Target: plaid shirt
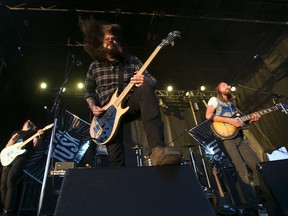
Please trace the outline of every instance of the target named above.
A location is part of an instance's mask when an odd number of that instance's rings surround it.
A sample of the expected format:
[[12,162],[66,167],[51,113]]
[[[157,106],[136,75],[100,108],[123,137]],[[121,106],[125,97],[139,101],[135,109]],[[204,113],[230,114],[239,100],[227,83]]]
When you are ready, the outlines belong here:
[[[85,83],[85,98],[92,97],[96,99],[98,94],[101,105],[102,106],[108,103],[110,98],[119,86],[119,75],[120,67],[124,72],[124,84],[123,82],[124,87],[130,82],[130,78],[133,77],[135,71],[138,71],[143,65],[141,61],[135,56],[129,55],[122,62],[122,66],[120,66],[120,62],[113,63],[105,61],[101,62],[97,61],[92,62],[87,73]],[[145,83],[155,86],[157,81],[154,77],[152,77],[145,69],[144,73]],[[133,87],[130,92],[133,91]]]

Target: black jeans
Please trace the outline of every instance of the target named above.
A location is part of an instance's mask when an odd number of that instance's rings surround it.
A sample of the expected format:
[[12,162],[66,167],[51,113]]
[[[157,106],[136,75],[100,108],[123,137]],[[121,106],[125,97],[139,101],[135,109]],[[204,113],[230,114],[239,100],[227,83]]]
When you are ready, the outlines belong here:
[[130,121],[135,119],[141,116],[143,122],[144,128],[146,134],[150,149],[152,149],[157,146],[165,147],[164,138],[164,129],[157,98],[155,94],[155,89],[149,85],[143,84],[135,90],[135,91],[129,98],[126,102],[124,106],[129,106],[129,110],[127,112],[124,116],[120,124],[117,134],[115,138],[111,143],[107,145],[108,159],[111,166],[125,166],[124,150],[123,141],[123,124]]
[[17,197],[17,193],[18,183],[21,178],[23,175],[23,170],[27,160],[26,156],[20,156],[13,161],[11,165],[3,167],[1,175],[1,199],[3,206],[4,209],[10,211],[14,211],[16,206]]

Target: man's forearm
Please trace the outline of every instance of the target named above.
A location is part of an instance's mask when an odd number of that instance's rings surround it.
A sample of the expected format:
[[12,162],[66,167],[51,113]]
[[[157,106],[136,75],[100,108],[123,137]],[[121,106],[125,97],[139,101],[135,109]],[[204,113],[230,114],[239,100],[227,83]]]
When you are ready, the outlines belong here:
[[97,105],[95,103],[95,99],[91,97],[87,97],[89,98],[86,98],[86,101],[90,109],[92,110],[93,106]]

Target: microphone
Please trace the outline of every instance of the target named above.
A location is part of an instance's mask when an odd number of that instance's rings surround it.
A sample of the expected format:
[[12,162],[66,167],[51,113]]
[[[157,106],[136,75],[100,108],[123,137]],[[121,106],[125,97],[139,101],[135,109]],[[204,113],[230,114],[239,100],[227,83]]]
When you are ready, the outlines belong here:
[[73,53],[71,56],[72,57],[74,64],[75,62],[78,67],[82,65],[82,63]]

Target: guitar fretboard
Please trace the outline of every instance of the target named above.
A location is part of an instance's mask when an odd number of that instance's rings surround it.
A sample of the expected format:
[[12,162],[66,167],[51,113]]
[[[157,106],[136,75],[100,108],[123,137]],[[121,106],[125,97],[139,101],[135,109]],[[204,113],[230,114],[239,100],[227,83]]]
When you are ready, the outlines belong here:
[[[150,56],[137,73],[137,75],[141,75],[146,69],[163,46],[165,46],[171,44],[172,44],[174,39],[180,36],[180,32],[179,31],[175,31],[169,33],[166,39],[163,39],[162,41],[156,48]],[[121,93],[115,101],[114,104],[117,108],[119,106],[125,97],[134,85],[134,83],[130,82],[129,83]]]
[[[276,106],[271,107],[260,111],[255,112],[261,116],[272,112],[278,110],[278,107]],[[254,114],[251,114],[241,117],[240,118],[241,121],[245,122],[252,119],[252,115]]]

